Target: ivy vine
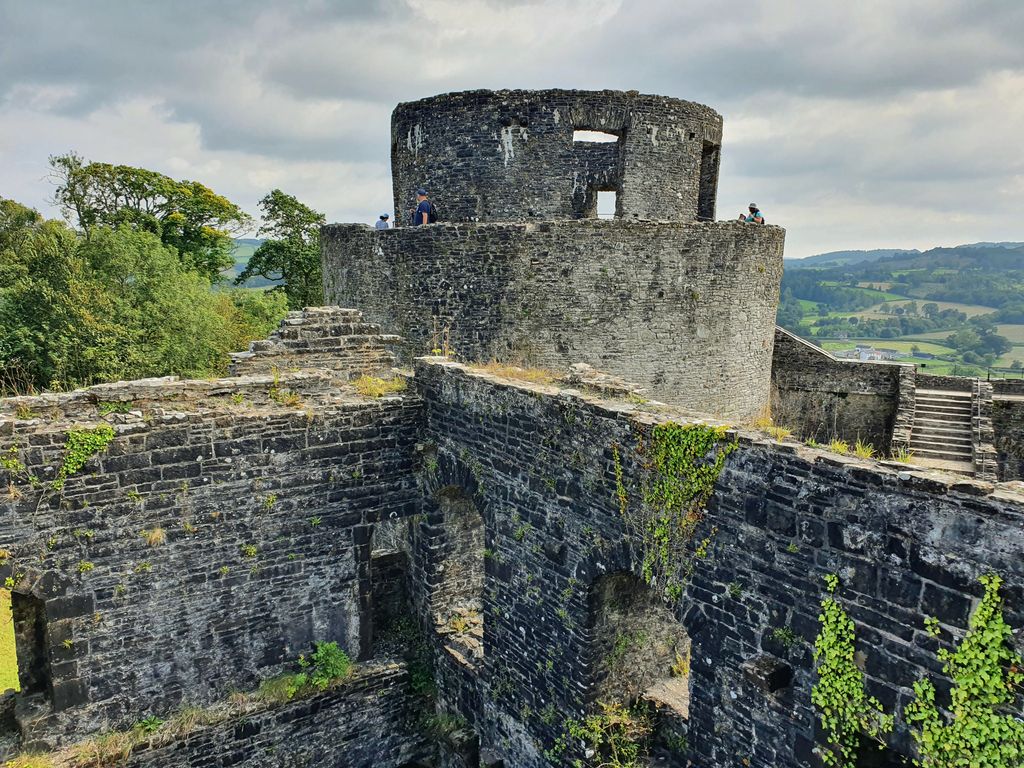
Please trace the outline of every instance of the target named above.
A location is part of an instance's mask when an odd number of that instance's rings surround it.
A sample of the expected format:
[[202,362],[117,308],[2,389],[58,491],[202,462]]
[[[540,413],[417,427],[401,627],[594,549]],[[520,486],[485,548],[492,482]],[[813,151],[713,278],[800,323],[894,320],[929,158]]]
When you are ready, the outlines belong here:
[[879,700],[866,694],[863,672],[856,665],[854,657],[855,625],[834,597],[838,584],[838,577],[832,573],[825,577],[828,595],[821,603],[822,610],[818,618],[821,628],[815,641],[814,652],[818,678],[811,692],[811,701],[818,709],[822,728],[826,732],[827,748],[821,751],[824,765],[840,768],[854,768],[861,735],[874,739],[883,748],[882,735],[893,730],[893,716],[885,714]]
[[67,478],[79,471],[91,457],[105,450],[115,436],[114,428],[107,424],[102,424],[90,429],[69,431],[65,447],[64,461],[51,485],[52,489],[58,491],[62,489]]
[[684,425],[668,422],[654,426],[648,443],[641,441],[637,447],[641,470],[639,500],[632,499],[625,484],[618,444],[611,446],[616,483],[615,500],[625,521],[628,533],[638,542],[642,557],[641,569],[644,580],[672,600],[678,600],[693,569],[694,561],[706,556],[710,538],[694,546],[695,535],[705,516],[706,506],[727,458],[738,446],[736,438],[728,439],[728,428],[693,424]]
[[914,685],[915,699],[904,709],[921,757],[916,764],[928,768],[953,768],[959,766],[974,768],[1018,768],[1024,764],[1024,722],[1021,718],[1020,699],[1024,693],[1024,658],[1011,647],[1012,631],[1004,620],[999,592],[1002,581],[998,575],[988,574],[979,578],[985,589],[984,598],[970,618],[967,634],[955,650],[939,649],[939,658],[943,663],[943,671],[953,682],[948,707],[940,709],[936,701],[936,688],[929,679],[921,679]]

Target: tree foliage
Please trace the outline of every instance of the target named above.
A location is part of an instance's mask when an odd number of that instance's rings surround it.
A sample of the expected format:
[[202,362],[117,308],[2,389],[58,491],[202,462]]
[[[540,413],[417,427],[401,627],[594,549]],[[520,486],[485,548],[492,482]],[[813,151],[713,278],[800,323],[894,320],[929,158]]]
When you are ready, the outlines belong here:
[[123,225],[117,229],[94,224],[87,239],[58,221],[46,221],[21,205],[0,199],[0,366],[6,375],[0,378],[0,394],[12,394],[45,388],[68,389],[105,381],[162,375],[203,376],[225,372],[228,351],[243,349],[250,339],[266,336],[285,311],[283,299],[251,291],[214,291],[206,277],[182,264],[176,250],[163,244],[156,234]]
[[174,180],[158,172],[129,166],[90,162],[73,153],[50,157],[57,187],[53,200],[71,221],[90,238],[94,229],[101,226],[113,229],[125,227],[155,235],[165,246],[175,249],[184,264],[214,282],[221,271],[231,265],[231,235],[245,230],[251,223],[251,218],[232,202],[198,182]]
[[235,284],[242,284],[251,277],[260,276],[284,284],[271,289],[285,291],[290,309],[323,304],[322,277],[320,255],[320,228],[325,222],[325,216],[300,202],[294,197],[275,188],[259,202],[264,223],[258,234],[268,236],[251,257],[246,267],[235,280]]

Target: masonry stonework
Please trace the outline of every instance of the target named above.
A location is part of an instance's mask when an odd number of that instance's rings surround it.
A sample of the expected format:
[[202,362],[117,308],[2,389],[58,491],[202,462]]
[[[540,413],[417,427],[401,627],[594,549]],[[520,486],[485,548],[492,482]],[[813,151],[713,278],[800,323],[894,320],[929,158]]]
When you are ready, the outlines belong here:
[[[130,733],[150,733],[116,758],[132,768],[562,768],[595,763],[570,726],[612,699],[642,699],[654,714],[650,764],[675,768],[819,768],[822,763],[810,690],[815,678],[812,650],[825,575],[837,575],[869,692],[897,717],[889,754],[911,757],[914,749],[902,713],[917,678],[941,674],[935,653],[961,637],[980,593],[979,575],[1000,573],[1009,626],[1024,627],[1024,500],[1019,483],[996,484],[984,478],[1019,473],[1020,395],[1009,385],[945,382],[905,366],[846,364],[774,328],[784,233],[780,228],[712,222],[722,119],[701,105],[626,92],[508,92],[453,94],[398,107],[392,120],[396,207],[413,185],[449,192],[446,223],[380,232],[356,224],[322,229],[325,287],[329,298],[364,310],[322,307],[290,313],[271,337],[232,357],[232,377],[206,381],[144,380],[0,401],[0,583],[11,588],[21,692],[0,692],[0,761],[37,750],[60,750],[46,768],[85,768],[77,758]],[[717,434],[730,447],[708,482],[706,511],[691,510],[692,540],[665,567],[676,571],[675,591],[658,587],[632,514],[648,503],[657,428]],[[846,456],[729,425],[763,415],[772,392],[776,417],[808,436],[862,438],[887,453],[912,438],[919,390],[950,395],[970,437],[977,478]],[[354,674],[316,689],[289,684],[319,643],[336,643],[356,662]],[[610,188],[618,193],[616,221],[593,221],[592,196]],[[456,358],[539,364],[542,372],[454,362]],[[372,398],[369,375],[398,380],[393,394]],[[575,130],[608,131],[608,144],[572,142]],[[938,640],[925,627],[929,616],[943,629]]]
[[[396,348],[403,360],[444,348],[467,360],[500,360],[558,369],[581,362],[641,384],[652,397],[697,410],[735,417],[752,417],[767,403],[783,237],[782,229],[735,224],[662,224],[597,221],[532,224],[449,224],[385,231],[358,225],[330,225],[321,230],[326,293],[329,300],[360,307],[370,321],[404,338]],[[726,387],[723,382],[742,382],[742,386]]]
[[[427,187],[448,222],[576,219],[596,216],[597,191],[616,192],[618,214],[621,218],[666,221],[714,220],[723,118],[707,106],[666,97],[614,91],[480,91],[441,95],[399,105],[392,114],[392,166],[396,220],[405,223],[415,205],[415,189]],[[612,142],[574,141],[575,130],[605,133]]]
[[[392,117],[392,165],[397,224],[407,224],[415,190],[425,185],[443,223],[381,231],[363,225],[329,224],[321,233],[325,295],[330,302],[360,308],[381,330],[404,337],[397,353],[404,362],[437,348],[460,359],[520,363],[561,369],[573,363],[586,363],[641,384],[653,397],[692,409],[737,418],[752,418],[767,407],[775,310],[782,271],[783,229],[714,221],[722,127],[721,115],[700,104],[633,92],[548,90],[455,92],[397,106]],[[617,193],[613,220],[597,220],[596,199],[603,190]],[[614,142],[580,141],[580,131],[603,133]]]

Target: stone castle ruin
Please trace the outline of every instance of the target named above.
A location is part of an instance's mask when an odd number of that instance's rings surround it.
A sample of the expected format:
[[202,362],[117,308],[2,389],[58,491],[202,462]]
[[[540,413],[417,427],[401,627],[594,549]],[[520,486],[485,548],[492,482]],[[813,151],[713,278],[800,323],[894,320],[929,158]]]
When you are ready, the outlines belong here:
[[[401,219],[415,189],[425,184],[443,213],[445,226],[375,230],[362,225],[331,225],[322,231],[326,297],[330,303],[361,308],[368,319],[403,337],[398,356],[405,362],[434,348],[449,347],[465,359],[489,360],[557,368],[580,362],[638,383],[654,397],[700,412],[748,419],[766,407],[769,395],[774,324],[782,267],[783,229],[714,222],[723,119],[706,106],[669,98],[608,91],[477,91],[436,97],[398,106],[392,119],[392,160],[395,209]],[[596,200],[602,190],[615,194],[615,220],[597,219]],[[598,131],[614,142],[575,141],[583,130],[588,140]]]
[[[868,436],[882,453],[921,438],[934,395],[961,385],[921,378],[910,367],[840,362],[774,330],[783,230],[713,222],[722,118],[704,106],[632,93],[510,92],[452,94],[397,107],[391,133],[397,209],[420,184],[436,195],[444,223],[379,232],[361,225],[330,225],[322,231],[325,283],[332,305],[290,313],[271,337],[234,356],[231,376],[212,381],[144,380],[0,401],[0,581],[11,594],[20,689],[0,695],[0,756],[16,766],[494,768],[599,765],[602,747],[585,736],[587,718],[635,707],[644,711],[643,765],[775,768],[821,766],[822,737],[809,694],[816,677],[811,653],[826,574],[839,577],[838,597],[856,624],[858,661],[869,690],[889,712],[901,712],[917,679],[938,674],[934,650],[962,636],[987,572],[1003,575],[1006,619],[1013,628],[1024,627],[1024,497],[1015,478],[1021,419],[1012,394],[969,384],[970,471],[954,474],[902,463],[846,456],[743,426],[770,407],[806,436]],[[895,765],[915,747],[899,716],[884,751],[858,756],[861,765]],[[317,685],[320,648],[336,642],[355,663]],[[615,220],[595,219],[594,200],[604,190],[617,193]],[[650,522],[679,521],[684,534],[651,537]],[[583,130],[612,133],[614,142],[572,141]]]

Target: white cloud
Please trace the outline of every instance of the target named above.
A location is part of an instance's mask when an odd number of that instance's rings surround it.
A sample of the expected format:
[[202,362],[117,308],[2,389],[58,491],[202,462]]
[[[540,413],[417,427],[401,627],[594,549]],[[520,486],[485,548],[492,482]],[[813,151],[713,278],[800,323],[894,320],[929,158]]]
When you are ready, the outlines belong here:
[[706,102],[725,115],[725,134],[719,215],[731,218],[755,197],[772,222],[788,227],[788,256],[849,247],[922,247],[971,240],[1022,239],[1017,209],[1024,186],[1024,153],[1017,148],[1024,131],[1024,3],[1014,0],[875,0],[834,7],[810,0],[787,3],[742,0],[712,13],[697,0],[394,0],[288,3],[183,0],[175,4],[54,2],[0,5],[0,194],[48,210],[47,155],[75,149],[88,158],[150,167],[180,178],[198,178],[255,214],[258,198],[278,186],[327,213],[328,219],[371,221],[390,206],[389,157],[390,112],[396,103],[448,90],[513,87],[630,88]]

